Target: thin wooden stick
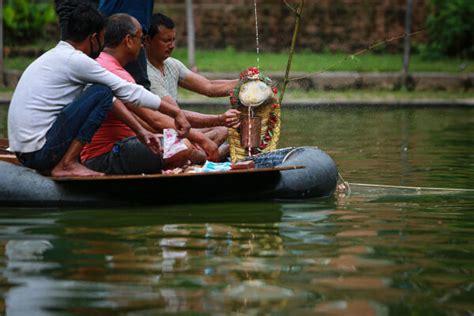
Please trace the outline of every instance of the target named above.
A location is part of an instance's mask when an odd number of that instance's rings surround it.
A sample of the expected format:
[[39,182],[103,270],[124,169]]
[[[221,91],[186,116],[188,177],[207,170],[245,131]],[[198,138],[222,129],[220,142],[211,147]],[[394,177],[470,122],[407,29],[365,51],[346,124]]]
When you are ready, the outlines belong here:
[[288,78],[288,82],[291,81],[299,80],[308,78],[312,76],[318,75],[326,72],[336,66],[348,60],[353,59],[358,56],[362,55],[372,50],[377,47],[382,45],[402,38],[414,36],[426,31],[423,29],[409,34],[403,33],[405,34],[398,35],[370,45],[367,47],[353,54],[346,55],[345,57],[338,61],[319,71],[302,76],[289,79]]
[[297,14],[297,11],[285,0],[283,0],[283,1],[288,8],[296,14]]
[[281,91],[279,102],[280,106],[282,103],[286,87],[289,81],[288,79],[290,70],[296,42],[299,31],[300,22],[302,10],[303,10],[304,0],[301,0],[298,9],[296,13],[296,17],[293,35],[287,65],[286,69],[284,82],[283,87]]

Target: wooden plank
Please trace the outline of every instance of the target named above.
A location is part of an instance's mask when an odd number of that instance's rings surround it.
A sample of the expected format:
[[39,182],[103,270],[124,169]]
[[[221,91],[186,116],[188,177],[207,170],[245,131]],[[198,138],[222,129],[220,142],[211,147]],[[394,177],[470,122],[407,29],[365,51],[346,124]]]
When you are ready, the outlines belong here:
[[171,178],[194,177],[201,177],[214,176],[234,174],[247,174],[256,173],[254,174],[276,172],[289,170],[293,170],[305,168],[304,166],[287,166],[283,167],[265,168],[253,169],[233,170],[214,172],[191,173],[171,174],[153,174],[131,175],[114,175],[94,176],[84,177],[80,176],[66,177],[49,177],[55,181],[63,182],[80,181],[101,181],[134,180],[146,180],[150,179]]
[[6,149],[10,146],[9,145],[8,139],[4,138],[0,138],[0,161],[3,161],[16,164],[20,164],[16,157],[16,155],[12,152]]
[[158,174],[139,176],[116,176],[86,177],[76,177],[72,179],[59,178],[55,182],[66,192],[72,192],[76,195],[86,196],[97,201],[107,201],[107,204],[135,204],[139,205],[154,204],[195,202],[199,201],[250,200],[262,199],[271,196],[278,182],[281,178],[281,169],[287,169],[289,173],[295,168],[272,168],[270,169],[235,170],[223,172],[214,172],[195,174],[164,175]]

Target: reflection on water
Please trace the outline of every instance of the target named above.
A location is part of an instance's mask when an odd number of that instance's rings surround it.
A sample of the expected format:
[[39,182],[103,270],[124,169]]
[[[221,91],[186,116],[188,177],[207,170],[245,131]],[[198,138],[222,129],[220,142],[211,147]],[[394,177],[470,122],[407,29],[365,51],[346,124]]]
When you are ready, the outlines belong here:
[[[169,313],[227,315],[231,314],[326,315],[468,315],[474,312],[474,280],[474,197],[473,193],[406,191],[387,188],[354,188],[350,195],[321,200],[181,205],[146,208],[93,210],[89,209],[50,209],[36,210],[0,208],[0,314],[17,315],[153,315]],[[356,182],[437,187],[474,188],[473,109],[457,109],[369,111],[365,109],[348,110],[292,111],[285,113],[286,124],[282,136],[283,145],[318,145],[334,157],[347,181]]]
[[[291,146],[318,146],[332,156],[344,178],[351,182],[373,183],[412,186],[467,188],[474,188],[474,108],[428,108],[398,109],[366,107],[360,108],[311,109],[283,109],[280,147]],[[6,107],[0,107],[0,137],[6,137]],[[208,112],[219,112],[223,109],[208,108]],[[200,108],[190,108],[199,111],[207,110]]]
[[282,130],[282,146],[301,146],[310,144],[318,146],[329,153],[335,160],[344,177],[351,182],[378,183],[397,185],[466,188],[474,188],[474,108],[396,109],[378,109],[369,108],[353,109],[341,108],[343,109],[285,111],[283,118],[285,124]]
[[458,195],[457,199],[437,197],[435,205],[429,201],[394,199],[387,202],[374,195],[348,197],[343,202],[333,199],[300,203],[218,204],[144,209],[37,211],[3,209],[0,213],[0,237],[2,241],[2,305],[7,314],[81,314],[102,313],[149,314],[183,312],[198,312],[216,314],[243,313],[247,314],[280,313],[347,315],[397,315],[416,311],[421,314],[442,313],[465,313],[472,311],[474,247],[472,243],[474,198],[470,195]]

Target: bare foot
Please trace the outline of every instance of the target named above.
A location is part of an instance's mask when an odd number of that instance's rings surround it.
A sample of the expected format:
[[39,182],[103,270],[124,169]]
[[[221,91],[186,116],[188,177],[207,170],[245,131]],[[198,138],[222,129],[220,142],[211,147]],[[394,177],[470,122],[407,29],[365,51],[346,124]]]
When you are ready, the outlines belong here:
[[97,172],[90,169],[89,169],[83,165],[78,162],[74,162],[66,165],[61,163],[60,163],[51,171],[51,175],[54,177],[59,177],[80,176],[102,176],[105,174],[103,173]]

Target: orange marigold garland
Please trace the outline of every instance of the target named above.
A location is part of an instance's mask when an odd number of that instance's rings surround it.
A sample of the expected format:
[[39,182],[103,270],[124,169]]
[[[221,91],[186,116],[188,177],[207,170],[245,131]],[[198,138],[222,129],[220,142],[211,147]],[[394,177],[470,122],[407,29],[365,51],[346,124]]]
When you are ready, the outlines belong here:
[[272,104],[272,111],[270,111],[268,118],[267,124],[267,128],[264,135],[261,140],[259,147],[260,151],[264,150],[268,145],[272,139],[274,135],[274,130],[277,126],[278,123],[279,125],[279,119],[278,115],[274,112],[275,109],[279,109],[280,107],[281,106],[277,103],[273,103],[275,104]]

